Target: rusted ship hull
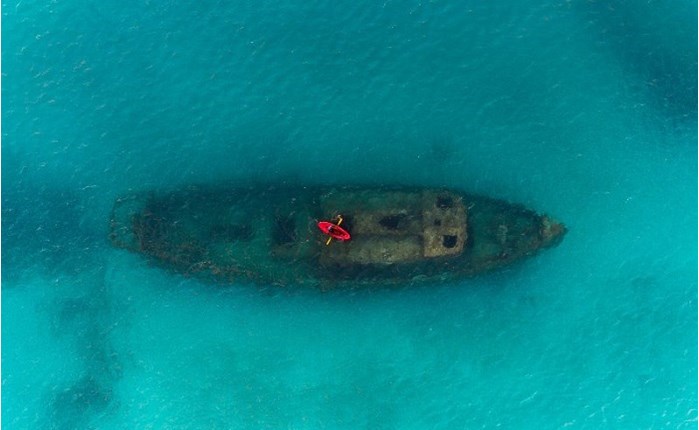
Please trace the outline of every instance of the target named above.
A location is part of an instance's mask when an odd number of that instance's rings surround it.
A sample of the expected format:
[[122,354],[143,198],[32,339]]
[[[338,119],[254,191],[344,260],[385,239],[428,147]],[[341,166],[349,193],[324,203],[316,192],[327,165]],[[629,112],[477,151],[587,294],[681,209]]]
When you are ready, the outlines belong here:
[[[257,186],[247,188],[215,187],[193,187],[169,193],[143,193],[117,199],[110,222],[110,240],[117,247],[140,253],[178,272],[226,282],[250,281],[263,284],[331,286],[377,284],[382,285],[451,280],[472,276],[510,264],[560,242],[566,231],[563,225],[531,210],[499,200],[442,189],[348,187],[322,188],[311,187],[285,188]],[[317,221],[332,218],[342,214],[345,228],[352,234],[351,240],[327,242],[327,237],[316,226]]]

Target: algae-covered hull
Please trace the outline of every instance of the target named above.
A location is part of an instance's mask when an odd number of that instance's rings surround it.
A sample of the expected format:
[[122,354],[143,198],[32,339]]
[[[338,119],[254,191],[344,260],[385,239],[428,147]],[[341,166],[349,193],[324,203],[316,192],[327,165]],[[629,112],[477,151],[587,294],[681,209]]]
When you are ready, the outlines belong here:
[[[178,272],[231,282],[248,280],[259,283],[289,285],[389,284],[449,280],[470,276],[509,264],[559,242],[565,233],[563,225],[519,205],[445,189],[346,187],[290,187],[258,186],[243,188],[221,187],[192,187],[168,193],[143,193],[120,198],[115,203],[110,224],[110,239],[115,246],[144,254]],[[319,220],[335,220],[342,216],[343,226],[352,236],[348,241],[329,241],[316,225]]]

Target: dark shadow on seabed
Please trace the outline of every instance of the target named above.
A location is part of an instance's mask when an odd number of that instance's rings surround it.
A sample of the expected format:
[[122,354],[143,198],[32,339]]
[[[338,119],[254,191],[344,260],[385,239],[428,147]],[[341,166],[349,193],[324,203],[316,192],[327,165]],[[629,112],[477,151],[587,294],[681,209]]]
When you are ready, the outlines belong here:
[[641,2],[622,0],[600,2],[575,2],[580,14],[598,41],[596,45],[599,49],[610,49],[620,60],[621,66],[634,78],[626,80],[632,85],[642,87],[651,94],[656,108],[667,116],[683,123],[696,123],[697,111],[697,2]]
[[[77,379],[69,382],[45,381],[43,397],[46,408],[43,412],[41,427],[56,429],[88,428],[94,415],[104,413],[113,407],[113,385],[120,376],[120,363],[109,342],[111,328],[114,324],[113,305],[105,286],[105,253],[108,249],[103,229],[87,221],[88,211],[78,193],[65,189],[57,189],[44,185],[29,185],[19,180],[11,181],[4,177],[2,195],[2,258],[3,262],[2,289],[9,288],[22,295],[21,288],[29,288],[24,281],[38,277],[42,282],[31,282],[31,288],[45,288],[34,308],[35,318],[48,321],[47,334],[60,345],[68,345],[69,356],[64,357],[69,362],[77,362],[82,369]],[[3,316],[3,350],[8,350],[14,342],[18,342],[16,331],[10,329],[14,323]],[[21,365],[31,366],[31,357],[24,357]],[[14,394],[4,386],[3,397]],[[21,375],[22,369],[5,369]]]

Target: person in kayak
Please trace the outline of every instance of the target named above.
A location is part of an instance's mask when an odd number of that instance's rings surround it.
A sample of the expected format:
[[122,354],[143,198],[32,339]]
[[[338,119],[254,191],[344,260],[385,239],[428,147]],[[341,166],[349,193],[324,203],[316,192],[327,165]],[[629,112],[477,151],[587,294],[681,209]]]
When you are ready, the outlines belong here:
[[340,226],[343,220],[342,216],[338,215],[338,219],[337,224],[327,221],[321,221],[317,223],[318,228],[325,234],[330,236],[325,244],[328,245],[334,239],[341,241],[346,241],[351,239],[351,234]]

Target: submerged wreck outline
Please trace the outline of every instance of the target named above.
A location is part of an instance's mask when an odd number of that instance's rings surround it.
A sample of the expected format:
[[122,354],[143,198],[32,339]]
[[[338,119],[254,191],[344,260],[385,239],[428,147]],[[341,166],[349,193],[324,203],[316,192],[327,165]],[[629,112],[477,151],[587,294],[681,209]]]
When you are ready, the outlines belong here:
[[[566,233],[566,228],[560,223],[517,204],[448,189],[404,187],[294,187],[266,185],[249,187],[195,186],[164,193],[145,192],[117,199],[111,215],[109,237],[114,246],[142,254],[177,272],[225,282],[251,281],[259,284],[333,286],[383,285],[438,282],[469,277],[505,266],[532,255],[541,249],[557,245]],[[351,240],[330,242],[317,225],[320,220],[336,218],[340,214]]]

